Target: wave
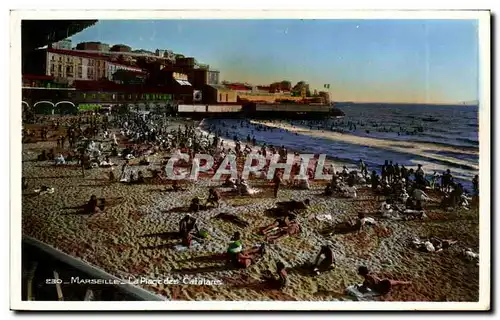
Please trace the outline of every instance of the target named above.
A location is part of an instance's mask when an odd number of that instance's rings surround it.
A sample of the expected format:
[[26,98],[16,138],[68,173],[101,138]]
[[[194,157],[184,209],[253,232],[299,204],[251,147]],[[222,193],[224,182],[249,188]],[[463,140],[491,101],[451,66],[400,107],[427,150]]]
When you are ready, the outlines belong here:
[[[475,175],[478,167],[473,155],[454,156],[455,154],[449,149],[447,144],[443,144],[444,150],[439,150],[436,141],[431,141],[437,150],[422,148],[421,141],[411,144],[412,148],[408,148],[407,143],[390,140],[385,140],[383,145],[370,145],[371,141],[376,142],[372,138],[367,140],[367,145],[359,142],[351,144],[352,137],[346,135],[344,140],[330,140],[326,131],[325,136],[317,136],[318,131],[306,129],[296,131],[290,130],[286,127],[269,126],[261,122],[248,125],[240,125],[238,120],[219,122],[215,120],[208,120],[204,123],[207,130],[212,124],[221,129],[223,133],[227,133],[227,138],[231,139],[235,136],[242,141],[246,140],[247,135],[254,136],[257,141],[269,145],[284,146],[290,150],[306,153],[325,154],[330,159],[353,168],[362,158],[370,169],[379,172],[386,159],[408,167],[415,167],[417,163],[427,163],[440,170],[451,169],[454,175],[468,177]],[[452,153],[439,153],[439,151],[448,151]],[[470,147],[471,152],[478,150]],[[465,186],[468,181],[463,181]],[[459,150],[465,150],[461,146]],[[258,129],[260,127],[266,130]]]

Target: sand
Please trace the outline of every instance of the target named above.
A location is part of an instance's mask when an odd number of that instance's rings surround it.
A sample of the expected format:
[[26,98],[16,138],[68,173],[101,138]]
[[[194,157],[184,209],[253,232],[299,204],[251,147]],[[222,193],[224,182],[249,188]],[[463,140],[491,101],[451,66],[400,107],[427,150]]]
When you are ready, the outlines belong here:
[[[438,209],[429,210],[429,219],[424,221],[402,221],[384,220],[375,214],[379,204],[369,190],[361,191],[358,199],[327,198],[320,196],[324,183],[313,183],[312,190],[281,189],[278,199],[274,199],[268,182],[253,180],[250,185],[263,191],[252,197],[225,197],[219,208],[195,213],[202,227],[210,232],[211,238],[208,242],[185,251],[177,251],[171,247],[178,242],[165,239],[165,233],[177,231],[179,221],[184,215],[183,209],[194,196],[206,198],[209,186],[219,186],[220,183],[202,179],[196,184],[187,185],[187,191],[178,193],[164,192],[164,185],[127,185],[107,182],[108,169],[99,168],[86,171],[84,179],[78,166],[55,167],[52,162],[34,162],[40,150],[56,147],[55,141],[23,144],[23,177],[27,177],[28,189],[22,196],[22,232],[122,278],[143,277],[151,279],[166,278],[177,280],[180,284],[154,285],[140,284],[145,288],[175,300],[293,300],[314,301],[351,300],[343,294],[345,288],[362,280],[356,273],[357,266],[366,265],[380,275],[413,282],[409,286],[398,288],[381,299],[391,301],[478,301],[479,269],[476,263],[468,261],[462,255],[462,248],[471,248],[477,253],[479,249],[478,209],[444,212]],[[226,270],[217,255],[224,251],[234,230],[242,232],[245,248],[264,242],[263,238],[255,233],[257,228],[272,223],[274,219],[265,215],[264,211],[273,207],[276,201],[312,199],[311,207],[298,218],[303,230],[299,237],[285,239],[267,246],[268,252],[263,260],[246,270]],[[332,213],[334,223],[356,216],[358,211],[371,211],[379,224],[358,234],[336,235],[325,238],[317,232],[329,224],[316,219],[314,215]],[[327,240],[332,241],[337,263],[335,269],[314,278],[301,268],[303,264],[313,260],[321,245]],[[424,253],[411,249],[407,242],[413,236],[425,237],[430,235],[460,240],[457,246],[440,254]],[[284,261],[289,271],[289,286],[280,291],[267,289],[259,278],[268,270],[274,272],[278,260]],[[114,202],[104,213],[93,216],[78,214],[67,208],[84,204],[92,194]],[[236,214],[251,223],[250,227],[243,229],[232,224],[211,218],[222,212]],[[221,281],[216,285],[199,285],[181,284],[191,278]],[[33,189],[46,185],[56,188],[54,194],[33,195]],[[152,158],[152,167],[159,167],[158,159]],[[117,165],[123,162],[118,159],[112,159]],[[146,167],[132,167],[144,171]]]

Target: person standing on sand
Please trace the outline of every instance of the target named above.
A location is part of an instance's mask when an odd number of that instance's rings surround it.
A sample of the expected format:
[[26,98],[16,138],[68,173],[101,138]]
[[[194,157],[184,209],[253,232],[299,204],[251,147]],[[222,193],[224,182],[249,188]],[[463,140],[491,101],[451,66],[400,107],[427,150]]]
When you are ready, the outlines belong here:
[[278,172],[277,171],[273,179],[274,185],[274,197],[276,198],[278,197],[278,193],[280,186],[282,182],[281,176],[282,175]]
[[451,174],[450,169],[447,169],[445,173],[441,176],[441,186],[443,191],[448,192],[451,187],[453,183],[453,177]]
[[386,180],[385,179],[387,176],[388,160],[385,160],[385,162],[383,166],[382,167],[381,172],[381,176],[382,180]]
[[80,154],[79,160],[82,172],[82,177],[85,178],[85,170],[87,163],[87,155],[86,155],[84,150],[82,150]]
[[473,194],[475,197],[479,197],[479,176],[477,175],[475,175],[472,181],[473,189]]
[[122,180],[125,176],[125,172],[126,170],[129,166],[129,160],[126,160],[124,164],[122,166],[120,180]]
[[[313,264],[313,272],[314,272],[318,275],[322,272],[329,270],[335,263],[334,253],[333,252],[332,248],[328,245],[323,245],[315,260]],[[324,256],[324,258],[321,257]]]
[[388,182],[391,183],[393,182],[394,178],[394,168],[392,160],[391,162],[390,160],[389,164],[386,169],[387,169]]

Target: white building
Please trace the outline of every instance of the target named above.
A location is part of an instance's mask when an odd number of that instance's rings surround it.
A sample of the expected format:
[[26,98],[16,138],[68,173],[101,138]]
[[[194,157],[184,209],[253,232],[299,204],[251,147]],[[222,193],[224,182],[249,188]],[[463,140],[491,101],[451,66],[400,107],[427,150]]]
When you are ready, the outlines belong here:
[[142,72],[142,69],[138,68],[136,68],[121,64],[107,61],[107,72],[108,80],[113,80],[113,76],[116,71],[121,70],[125,70],[138,72]]
[[160,49],[156,49],[156,53],[155,51],[156,56],[160,57],[164,57],[165,53],[165,50]]

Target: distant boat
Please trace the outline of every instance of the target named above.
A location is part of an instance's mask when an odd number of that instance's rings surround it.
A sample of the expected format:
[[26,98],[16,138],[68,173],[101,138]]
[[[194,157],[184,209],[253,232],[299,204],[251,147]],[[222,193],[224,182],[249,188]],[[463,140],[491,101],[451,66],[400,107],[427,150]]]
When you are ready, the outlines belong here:
[[431,122],[436,122],[440,120],[431,116],[429,117],[423,118],[422,121]]

